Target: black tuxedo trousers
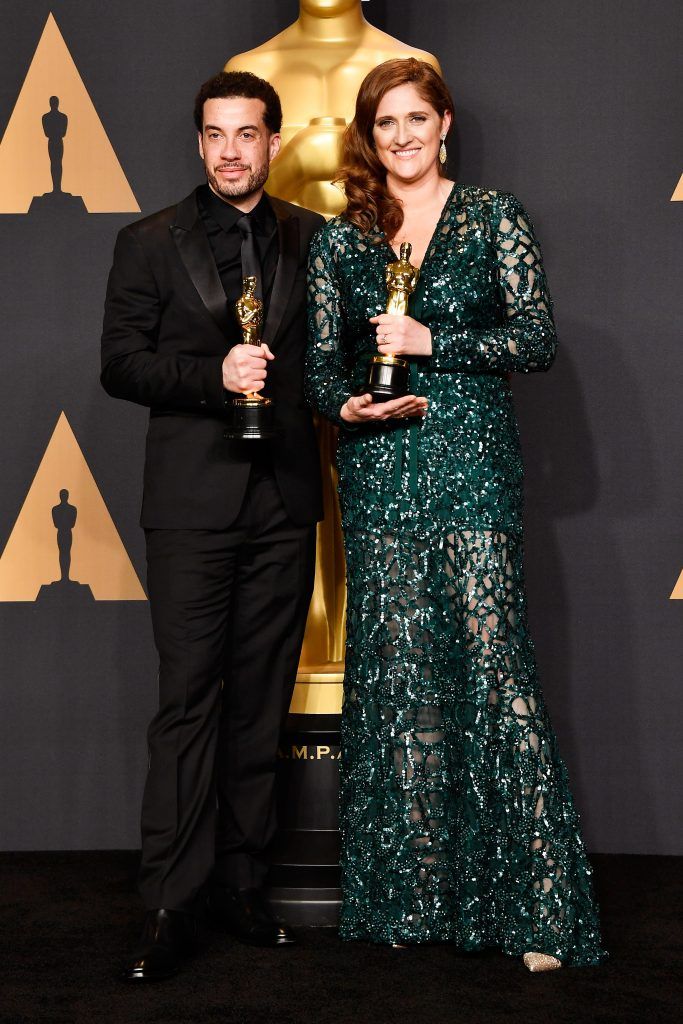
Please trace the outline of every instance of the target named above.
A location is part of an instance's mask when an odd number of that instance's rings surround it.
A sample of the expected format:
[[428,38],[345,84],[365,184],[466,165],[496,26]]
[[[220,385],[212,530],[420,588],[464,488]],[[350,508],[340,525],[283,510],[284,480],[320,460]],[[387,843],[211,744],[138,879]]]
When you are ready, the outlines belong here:
[[155,642],[159,653],[159,710],[148,729],[149,767],[142,807],[142,857],[139,888],[147,908],[193,909],[198,895],[207,880],[237,888],[259,887],[265,879],[267,850],[275,831],[275,771],[279,734],[290,703],[313,584],[315,557],[315,525],[296,526],[287,515],[273,473],[253,466],[239,514],[230,527],[222,530],[146,529],[149,593]]

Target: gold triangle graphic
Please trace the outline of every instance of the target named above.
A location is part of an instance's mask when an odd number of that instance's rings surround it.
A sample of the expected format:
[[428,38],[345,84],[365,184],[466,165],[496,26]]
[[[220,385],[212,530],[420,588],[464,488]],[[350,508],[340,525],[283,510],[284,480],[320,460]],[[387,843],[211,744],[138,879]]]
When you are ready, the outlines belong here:
[[0,213],[26,213],[34,197],[53,192],[48,143],[42,117],[51,110],[50,97],[58,97],[58,111],[68,117],[63,143],[61,191],[82,199],[89,213],[136,212],[140,209],[74,62],[53,16],[50,13],[0,145]]
[[679,599],[683,600],[683,571],[682,571],[675,586],[673,591],[670,596],[670,599]]
[[[0,560],[0,601],[35,601],[42,587],[60,580],[60,543],[58,526],[61,522],[62,537],[69,535],[71,541],[69,579],[89,587],[96,601],[145,601],[146,596],[66,416],[62,411]],[[66,525],[63,510],[69,508]]]
[[682,174],[671,198],[671,201],[683,201],[683,176]]

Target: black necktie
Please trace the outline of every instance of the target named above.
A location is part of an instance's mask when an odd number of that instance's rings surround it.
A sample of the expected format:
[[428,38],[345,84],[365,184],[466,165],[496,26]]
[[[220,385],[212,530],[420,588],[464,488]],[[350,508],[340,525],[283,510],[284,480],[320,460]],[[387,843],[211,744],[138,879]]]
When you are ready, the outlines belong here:
[[263,300],[262,271],[254,235],[252,219],[246,213],[238,219],[236,223],[242,237],[241,249],[242,277],[252,276],[256,278],[256,297]]

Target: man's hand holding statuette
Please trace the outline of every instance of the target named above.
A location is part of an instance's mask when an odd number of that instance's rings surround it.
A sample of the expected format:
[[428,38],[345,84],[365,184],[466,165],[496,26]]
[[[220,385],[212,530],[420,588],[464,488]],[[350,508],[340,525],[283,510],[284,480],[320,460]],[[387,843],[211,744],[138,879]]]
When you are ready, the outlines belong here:
[[243,394],[257,392],[263,388],[267,375],[267,362],[275,358],[267,345],[262,343],[261,345],[237,344],[229,351],[222,364],[223,387],[232,392]]

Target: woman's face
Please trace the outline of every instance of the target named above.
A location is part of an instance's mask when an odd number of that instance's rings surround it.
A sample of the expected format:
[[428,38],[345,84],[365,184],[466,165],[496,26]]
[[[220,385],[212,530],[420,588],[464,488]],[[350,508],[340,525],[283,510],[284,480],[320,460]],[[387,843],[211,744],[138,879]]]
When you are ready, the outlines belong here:
[[422,98],[412,83],[406,83],[390,90],[383,96],[376,111],[373,129],[373,138],[377,155],[389,175],[402,182],[410,183],[436,171],[441,135],[449,129],[452,115],[447,110],[442,118],[430,104]]

